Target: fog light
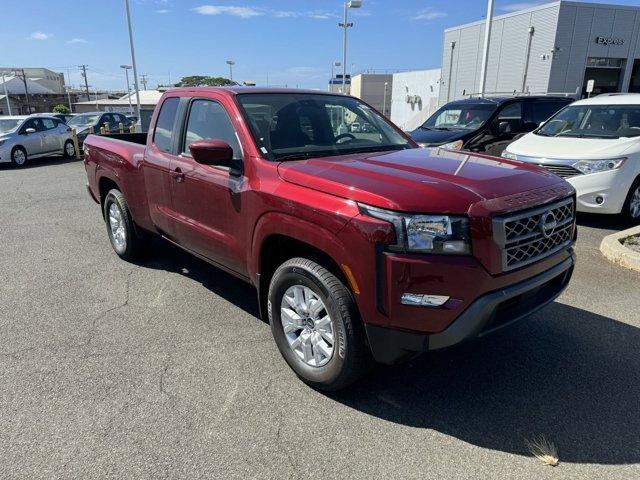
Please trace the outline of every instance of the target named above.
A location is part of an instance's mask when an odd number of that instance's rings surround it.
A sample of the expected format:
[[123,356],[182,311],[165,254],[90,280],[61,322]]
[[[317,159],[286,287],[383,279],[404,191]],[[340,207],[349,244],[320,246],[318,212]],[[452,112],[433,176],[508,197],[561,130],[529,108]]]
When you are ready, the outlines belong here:
[[600,205],[604,202],[604,198],[601,196],[597,196],[595,200],[598,205]]
[[401,302],[403,305],[416,306],[434,307],[441,306],[449,300],[450,296],[432,295],[422,294],[404,293],[401,298]]

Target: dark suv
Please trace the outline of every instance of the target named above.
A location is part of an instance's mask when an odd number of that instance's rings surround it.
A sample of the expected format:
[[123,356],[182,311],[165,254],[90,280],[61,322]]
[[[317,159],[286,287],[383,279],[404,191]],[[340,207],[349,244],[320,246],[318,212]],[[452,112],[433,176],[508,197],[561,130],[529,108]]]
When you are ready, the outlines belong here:
[[423,147],[443,146],[447,148],[458,150],[462,149],[499,156],[509,143],[518,137],[533,130],[563,107],[573,102],[574,98],[566,97],[538,96],[528,96],[524,97],[495,97],[473,98],[449,102],[429,117],[425,123],[409,134]]

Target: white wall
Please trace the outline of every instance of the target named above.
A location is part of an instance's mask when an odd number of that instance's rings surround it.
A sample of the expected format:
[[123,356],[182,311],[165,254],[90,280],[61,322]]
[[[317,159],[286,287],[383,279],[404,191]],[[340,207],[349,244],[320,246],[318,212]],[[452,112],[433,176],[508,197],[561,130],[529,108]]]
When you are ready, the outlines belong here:
[[[393,75],[391,106],[391,114],[390,119],[403,130],[408,131],[413,130],[423,123],[437,108],[441,77],[441,69],[426,70],[397,73]],[[407,102],[407,96],[416,101]]]

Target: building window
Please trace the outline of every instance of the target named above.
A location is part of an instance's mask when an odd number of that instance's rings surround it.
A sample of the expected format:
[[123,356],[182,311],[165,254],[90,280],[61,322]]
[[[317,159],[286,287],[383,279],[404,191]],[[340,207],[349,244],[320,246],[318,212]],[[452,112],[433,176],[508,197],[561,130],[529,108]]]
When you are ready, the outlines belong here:
[[589,57],[587,60],[587,67],[612,68],[623,68],[625,59],[619,58],[593,57]]

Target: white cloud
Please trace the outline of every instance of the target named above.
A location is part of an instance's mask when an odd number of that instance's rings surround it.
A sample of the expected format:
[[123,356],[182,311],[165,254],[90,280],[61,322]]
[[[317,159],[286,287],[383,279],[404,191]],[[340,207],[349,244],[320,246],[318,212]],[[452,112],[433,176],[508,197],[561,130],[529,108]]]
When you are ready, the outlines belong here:
[[160,10],[156,10],[155,13],[160,14],[165,14],[170,12],[170,10],[166,9],[158,9]]
[[510,12],[527,9],[530,8],[535,7],[541,4],[549,2],[547,0],[537,0],[539,1],[521,2],[513,3],[504,5],[498,8],[503,11]]
[[65,43],[70,44],[83,44],[88,43],[87,40],[86,40],[82,38],[72,38]]
[[282,10],[270,10],[265,8],[261,8],[249,6],[230,6],[208,5],[204,5],[190,9],[200,15],[230,15],[242,18],[250,18],[262,16],[269,16],[282,19],[289,18],[308,18],[324,20],[339,17],[334,13],[321,10],[304,11]]
[[42,31],[37,31],[30,34],[29,39],[33,40],[44,41],[42,40],[47,40],[53,37],[53,35],[41,32]]
[[230,15],[242,18],[250,18],[264,15],[266,13],[262,10],[254,7],[226,6],[203,5],[192,9],[192,11],[202,15]]
[[424,20],[428,21],[433,20],[439,18],[447,17],[447,13],[435,10],[431,8],[427,8],[429,9],[424,9],[420,11],[414,16],[411,18],[414,20]]

